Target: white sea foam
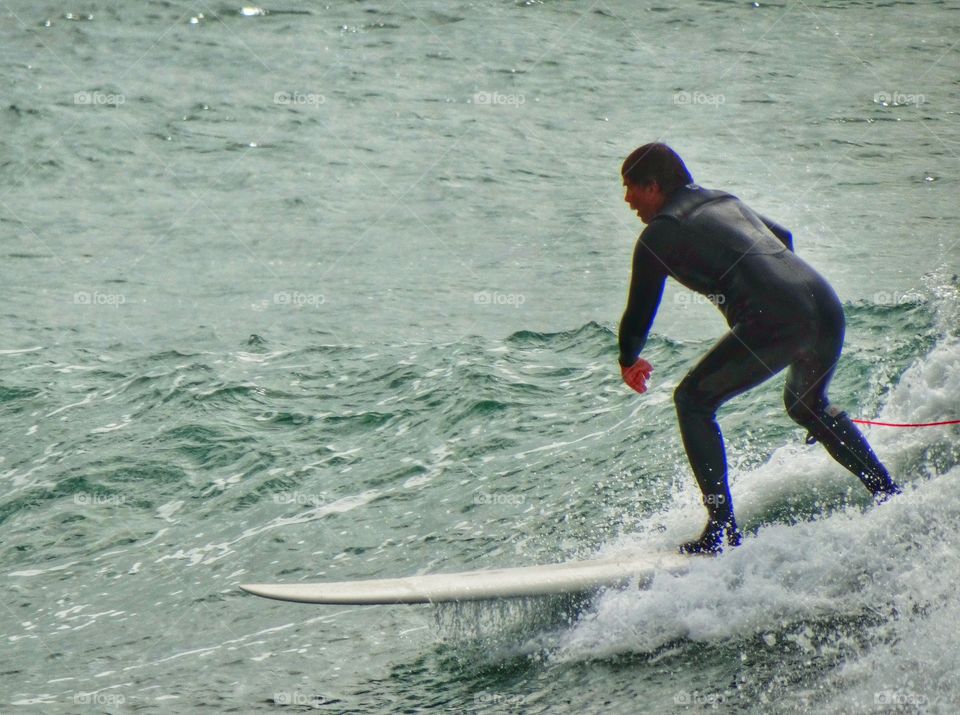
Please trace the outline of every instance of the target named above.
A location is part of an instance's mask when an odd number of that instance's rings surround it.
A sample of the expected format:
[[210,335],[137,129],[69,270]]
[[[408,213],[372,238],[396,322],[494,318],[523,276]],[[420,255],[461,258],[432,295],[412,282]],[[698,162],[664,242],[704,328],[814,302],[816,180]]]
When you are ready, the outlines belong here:
[[[852,633],[837,625],[833,642],[859,642],[852,656],[828,675],[825,694],[831,710],[917,708],[960,702],[960,685],[953,676],[960,667],[955,625],[960,612],[954,586],[960,578],[960,497],[956,488],[960,467],[957,463],[957,426],[905,429],[875,427],[867,433],[873,446],[904,483],[905,493],[880,506],[873,506],[863,489],[819,447],[784,446],[761,467],[732,475],[732,490],[741,522],[756,529],[741,547],[717,559],[692,559],[688,574],[659,576],[648,590],[611,591],[603,595],[575,627],[563,634],[553,658],[562,661],[602,658],[624,653],[652,653],[682,639],[710,644],[762,638],[769,644],[787,639],[815,653],[820,646],[806,634],[806,623],[828,620],[851,624]],[[960,339],[946,334],[930,353],[909,367],[895,386],[878,420],[913,422],[955,418],[960,399]],[[608,544],[605,554],[628,546],[665,550],[698,533],[704,514],[692,488],[679,494],[670,508],[647,523],[647,532]],[[770,516],[778,503],[815,492],[825,502],[842,495],[850,486],[852,501],[817,514],[798,514],[798,523]],[[945,454],[939,466],[930,464],[925,455],[938,450]]]

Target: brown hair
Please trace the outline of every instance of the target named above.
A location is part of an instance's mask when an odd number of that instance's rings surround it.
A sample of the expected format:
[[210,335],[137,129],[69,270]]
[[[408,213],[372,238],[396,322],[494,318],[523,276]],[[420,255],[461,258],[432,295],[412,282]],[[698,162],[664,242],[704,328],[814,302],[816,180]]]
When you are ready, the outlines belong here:
[[624,162],[621,169],[622,176],[632,185],[644,186],[656,181],[665,195],[669,195],[678,189],[694,181],[680,156],[664,143],[648,143],[633,151]]

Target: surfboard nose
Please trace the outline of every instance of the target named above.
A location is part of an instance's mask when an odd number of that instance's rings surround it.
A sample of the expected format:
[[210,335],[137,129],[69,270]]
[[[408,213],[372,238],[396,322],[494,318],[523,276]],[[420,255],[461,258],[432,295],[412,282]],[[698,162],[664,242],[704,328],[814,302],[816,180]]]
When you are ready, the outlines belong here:
[[253,595],[270,598],[269,592],[271,591],[271,587],[267,584],[241,584],[239,588]]

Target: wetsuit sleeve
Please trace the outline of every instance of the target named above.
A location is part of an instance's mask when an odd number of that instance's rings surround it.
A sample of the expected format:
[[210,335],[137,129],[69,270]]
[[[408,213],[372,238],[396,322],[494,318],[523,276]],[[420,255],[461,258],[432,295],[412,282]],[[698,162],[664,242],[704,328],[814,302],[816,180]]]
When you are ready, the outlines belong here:
[[662,297],[667,272],[664,264],[653,252],[645,239],[652,238],[652,227],[646,229],[637,242],[634,250],[631,281],[626,308],[621,320],[619,330],[619,362],[621,366],[628,367],[633,364],[644,346]]
[[794,251],[792,234],[789,230],[777,223],[761,215],[759,217],[761,220],[767,227],[790,251]]

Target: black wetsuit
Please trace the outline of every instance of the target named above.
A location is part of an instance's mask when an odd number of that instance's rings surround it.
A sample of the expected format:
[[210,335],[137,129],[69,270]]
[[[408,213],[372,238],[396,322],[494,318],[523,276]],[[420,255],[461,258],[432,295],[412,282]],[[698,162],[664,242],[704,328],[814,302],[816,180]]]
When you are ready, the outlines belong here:
[[841,302],[825,279],[793,252],[791,232],[753,212],[733,195],[691,184],[674,192],[637,240],[628,304],[620,325],[620,364],[632,366],[643,347],[661,299],[666,277],[672,277],[688,288],[708,297],[721,311],[731,329],[684,378],[674,392],[682,439],[712,521],[719,525],[733,520],[722,436],[714,415],[721,404],[788,368],[784,397],[788,416],[808,430],[810,441],[818,440],[839,463],[858,476],[872,493],[893,493],[898,489],[847,414],[830,407],[826,392],[841,351],[845,324]]

